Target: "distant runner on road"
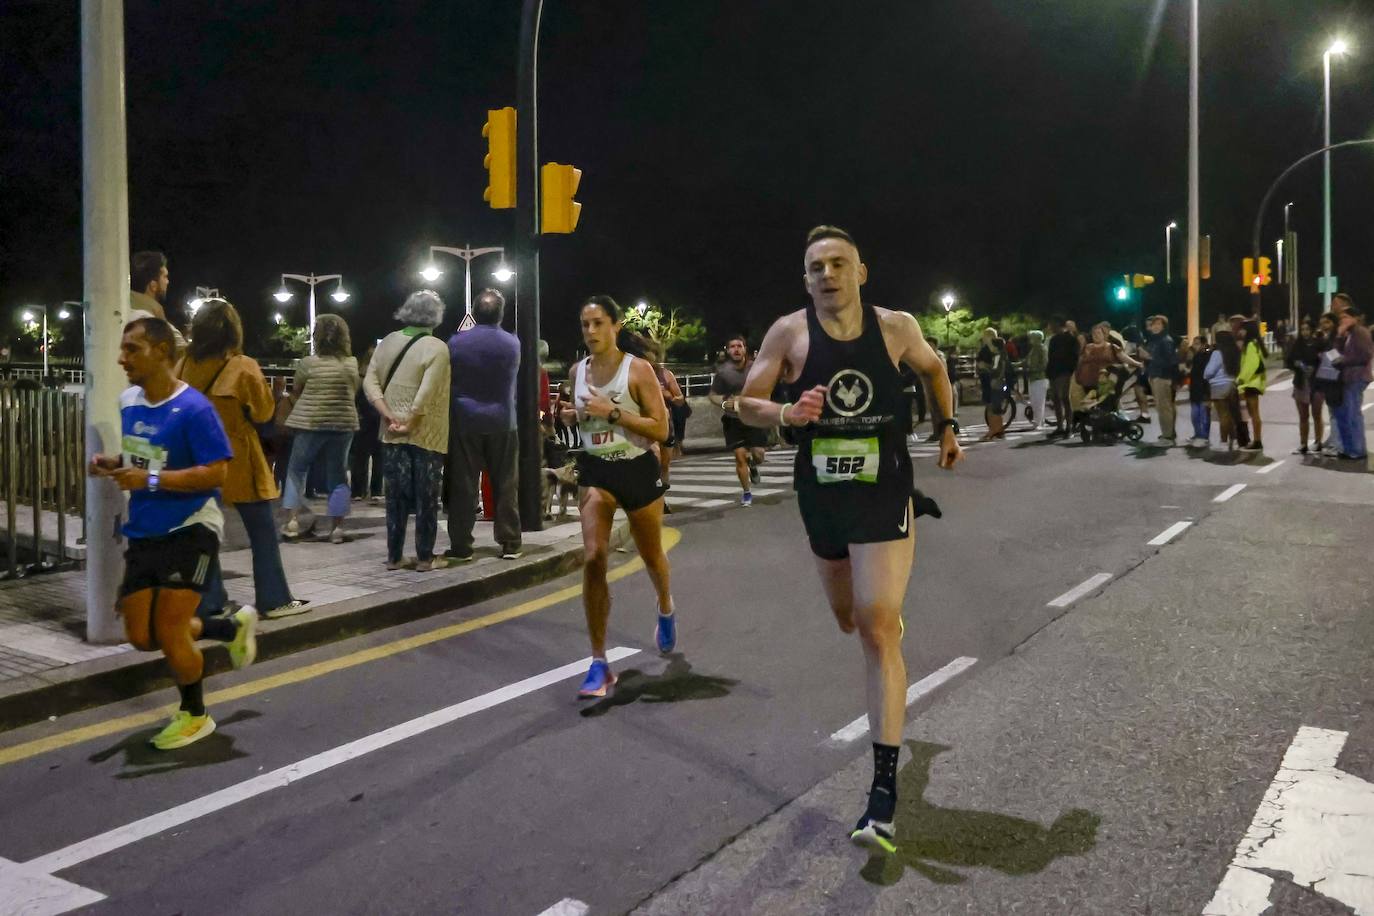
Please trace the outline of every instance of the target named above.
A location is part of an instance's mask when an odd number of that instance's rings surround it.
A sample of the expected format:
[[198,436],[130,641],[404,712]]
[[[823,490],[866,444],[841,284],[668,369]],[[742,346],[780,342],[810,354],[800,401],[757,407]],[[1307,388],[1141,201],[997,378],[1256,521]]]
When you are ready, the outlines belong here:
[[764,462],[768,437],[766,430],[752,427],[742,422],[738,414],[738,400],[751,366],[747,342],[741,334],[728,339],[726,346],[727,360],[718,365],[708,396],[709,400],[723,411],[722,424],[726,447],[734,453],[736,471],[742,490],[740,505],[747,508],[752,505],[751,483],[760,481],[759,467]]
[[670,566],[661,544],[664,486],[656,449],[669,438],[669,422],[660,383],[650,362],[621,350],[622,311],[610,296],[591,296],[584,303],[580,316],[583,339],[591,356],[575,364],[570,377],[574,406],[563,410],[564,423],[579,423],[583,449],[576,462],[579,476],[579,512],[584,539],[583,598],[593,659],[578,698],[604,697],[616,681],[606,657],[606,634],[611,602],[607,577],[609,537],[617,507],[625,509],[633,538],[657,593],[658,607],[655,640],[661,654],[671,653],[676,647],[676,624],[670,588]]
[[[868,274],[850,234],[832,226],[818,226],[807,235],[804,282],[813,304],[779,319],[769,330],[739,398],[741,421],[759,428],[782,424],[798,428],[794,480],[801,514],[832,611],[843,633],[858,631],[866,658],[868,718],[874,740],[875,771],[866,809],[850,836],[857,845],[893,853],[897,763],[905,716],[907,681],[901,645],[903,603],[914,556],[915,536],[912,469],[906,443],[907,409],[899,367],[906,363],[922,376],[931,394],[940,441],[939,467],[948,469],[963,458],[945,364],[926,341],[911,314],[862,304],[860,289]],[[768,398],[780,380],[803,392],[796,403],[776,404]]]
[[183,747],[212,733],[216,726],[203,705],[203,655],[194,642],[203,636],[229,643],[231,664],[238,669],[255,660],[256,609],[245,605],[231,617],[197,618],[196,612],[219,549],[224,519],[217,499],[233,452],[217,412],[205,396],[174,376],[172,366],[177,344],[170,323],[150,316],[129,322],[122,337],[119,362],[132,386],[121,394],[122,455],[93,455],[89,469],[91,476],[112,478],[130,497],[124,533],[128,540],[125,572],[117,604],[129,642],[143,651],[163,651],[181,695],[180,709],[150,743],[160,751]]

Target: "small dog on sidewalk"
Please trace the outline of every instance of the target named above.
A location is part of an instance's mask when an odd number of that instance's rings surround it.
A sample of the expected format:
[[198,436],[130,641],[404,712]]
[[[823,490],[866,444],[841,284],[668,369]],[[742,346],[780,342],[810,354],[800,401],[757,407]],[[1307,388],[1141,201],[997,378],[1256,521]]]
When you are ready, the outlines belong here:
[[545,438],[544,443],[544,465],[541,484],[544,519],[552,519],[552,505],[555,491],[559,498],[559,519],[566,518],[569,498],[576,502],[578,487],[578,476],[575,462],[569,454],[570,449],[555,438]]

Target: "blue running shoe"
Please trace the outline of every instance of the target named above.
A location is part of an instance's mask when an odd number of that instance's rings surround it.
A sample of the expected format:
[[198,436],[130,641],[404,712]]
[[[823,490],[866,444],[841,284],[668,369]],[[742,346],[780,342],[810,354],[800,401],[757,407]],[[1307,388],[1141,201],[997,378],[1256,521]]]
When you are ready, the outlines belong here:
[[749,491],[745,491],[742,495],[740,501],[740,507],[748,507],[752,506],[753,500],[753,494]]
[[657,647],[661,655],[668,655],[674,651],[676,644],[676,637],[675,614],[664,615],[660,613],[656,615],[657,621],[655,636]]
[[611,670],[607,661],[594,658],[587,675],[578,692],[578,699],[600,698],[606,696],[609,689],[615,685],[617,679]]

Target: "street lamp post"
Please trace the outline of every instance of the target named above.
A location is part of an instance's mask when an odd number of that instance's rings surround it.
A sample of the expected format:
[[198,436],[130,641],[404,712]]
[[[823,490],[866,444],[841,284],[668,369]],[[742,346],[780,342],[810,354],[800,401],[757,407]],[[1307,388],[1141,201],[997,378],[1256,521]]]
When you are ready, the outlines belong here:
[[1187,294],[1187,322],[1189,339],[1195,338],[1200,332],[1200,270],[1199,109],[1199,58],[1199,0],[1192,0],[1190,10],[1188,183]]
[[346,302],[351,296],[343,287],[341,274],[316,275],[312,273],[307,275],[282,273],[282,287],[274,295],[275,300],[283,304],[293,299],[293,295],[286,287],[286,280],[293,280],[309,284],[308,315],[308,336],[311,354],[315,353],[315,343],[313,335],[316,318],[316,298],[315,287],[321,283],[333,280],[338,280],[338,286],[330,296],[336,303]]
[[503,259],[500,267],[491,275],[500,282],[505,282],[515,276],[515,272],[506,265],[504,259],[504,248],[499,246],[476,248],[432,245],[429,249],[430,255],[430,263],[420,271],[420,276],[428,282],[434,282],[442,275],[442,271],[433,263],[433,257],[436,252],[448,254],[462,258],[465,263],[465,316],[460,329],[466,329],[472,311],[471,274],[471,262],[482,255],[494,253],[502,254]]
[[25,309],[21,316],[22,320],[29,324],[39,323],[40,319],[35,314],[34,309],[41,311],[41,330],[40,347],[42,354],[42,374],[45,381],[48,377],[49,371],[48,332],[48,308],[45,304],[40,306],[31,306]]
[[1166,227],[1166,285],[1172,284],[1172,261],[1171,234],[1177,227],[1176,221],[1171,221]]
[[[1324,208],[1323,275],[1324,304],[1328,312],[1333,295],[1332,268],[1331,186],[1331,164],[1329,148],[1324,155],[1324,179],[1323,194]],[[1324,147],[1331,147],[1331,94],[1330,83],[1331,59],[1333,55],[1344,55],[1348,50],[1348,44],[1343,40],[1337,39],[1323,55],[1324,95],[1323,117],[1324,123]]]
[[216,288],[201,286],[195,287],[195,295],[187,301],[187,307],[192,320],[201,307],[205,304],[206,300],[214,298],[220,298],[220,291]]
[[956,301],[955,296],[950,292],[946,292],[942,296],[940,301],[946,313],[946,346],[950,345],[950,322],[952,309]]

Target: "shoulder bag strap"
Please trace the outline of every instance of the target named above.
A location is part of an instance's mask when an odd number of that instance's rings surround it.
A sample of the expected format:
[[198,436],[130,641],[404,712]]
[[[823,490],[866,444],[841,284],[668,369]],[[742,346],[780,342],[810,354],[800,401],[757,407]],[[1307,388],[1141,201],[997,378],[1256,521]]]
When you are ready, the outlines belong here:
[[[204,388],[196,389],[208,397],[211,389],[228,364],[233,358],[233,356],[228,356],[216,372],[212,376]],[[179,376],[180,380],[184,380],[184,371],[185,365],[183,361],[182,372]]]
[[420,334],[411,338],[400,353],[389,369],[381,386],[383,396],[385,396],[386,389],[410,348],[414,346],[421,338],[430,335],[424,334]]

